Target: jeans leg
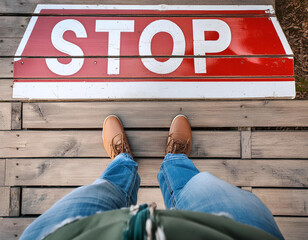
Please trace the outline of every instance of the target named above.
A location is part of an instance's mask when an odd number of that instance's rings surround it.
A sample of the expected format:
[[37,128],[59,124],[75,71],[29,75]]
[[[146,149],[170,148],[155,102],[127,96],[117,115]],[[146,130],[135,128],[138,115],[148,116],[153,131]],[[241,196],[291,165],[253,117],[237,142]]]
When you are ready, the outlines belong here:
[[115,158],[108,166],[101,176],[93,183],[95,184],[100,183],[101,180],[106,180],[114,185],[122,191],[125,197],[126,203],[125,207],[128,207],[133,204],[134,206],[137,202],[137,194],[140,184],[140,177],[137,172],[138,168],[138,165],[132,158],[128,153],[122,153]]
[[198,169],[194,165],[190,159],[184,154],[167,154],[162,164],[159,172],[157,176],[164,200],[166,208],[168,209],[176,207],[177,201],[176,196],[192,177],[199,173]]
[[191,161],[184,154],[180,155],[176,154],[171,157],[167,155],[159,173],[158,178],[165,202],[167,208],[174,207],[175,209],[201,212],[229,217],[236,221],[261,229],[275,236],[280,239],[284,239],[269,209],[262,203],[258,197],[251,193],[240,189],[206,172],[199,173]]
[[59,227],[65,224],[73,221],[82,218],[101,212],[126,207],[132,204],[136,204],[137,198],[137,192],[139,188],[140,178],[137,172],[138,164],[132,160],[129,154],[120,154],[114,159],[99,178],[91,185],[79,187],[54,204],[51,208],[39,217],[25,230],[20,239],[32,240],[41,239]]
[[176,208],[178,209],[202,212],[228,217],[238,222],[258,228],[273,235],[279,239],[284,239],[270,211],[262,202],[259,198],[250,192],[245,191],[226,182],[214,176],[207,172],[202,172],[191,179],[185,186],[177,196],[177,203]]

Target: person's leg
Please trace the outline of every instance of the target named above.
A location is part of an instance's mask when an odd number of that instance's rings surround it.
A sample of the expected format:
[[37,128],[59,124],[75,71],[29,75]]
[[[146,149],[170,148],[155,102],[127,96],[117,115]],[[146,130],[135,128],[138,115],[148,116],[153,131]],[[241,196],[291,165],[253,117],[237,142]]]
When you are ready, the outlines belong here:
[[[168,139],[167,137],[166,155],[165,159],[157,176],[163,196],[166,208],[171,208],[175,206],[174,191],[177,191],[177,189],[181,189],[192,177],[199,173],[199,172],[191,161],[186,160],[191,150],[192,144],[192,135],[190,125],[187,119],[184,115],[177,115],[173,120],[170,127],[169,134]],[[173,161],[175,156],[175,160],[180,157],[184,161]],[[169,165],[177,167],[170,168],[171,173],[169,170]],[[172,179],[168,178],[173,175]],[[178,154],[176,155],[172,155],[176,153]]]
[[138,164],[134,161],[130,154],[126,153],[123,153],[119,155],[111,162],[103,173],[93,184],[99,184],[103,182],[107,181],[111,183],[121,190],[123,197],[124,197],[125,205],[117,208],[128,207],[132,205],[136,205],[137,201],[137,195],[140,184],[140,177],[137,172],[138,168]]
[[166,208],[172,208],[180,210],[195,211],[228,217],[234,220],[263,230],[275,236],[281,240],[283,237],[269,209],[262,203],[258,197],[251,193],[240,189],[214,176],[207,172],[198,173],[194,169],[192,161],[188,159],[186,155],[182,154],[168,154],[162,164],[158,177],[165,202]]
[[30,239],[28,240],[40,239],[53,231],[63,224],[101,212],[130,206],[132,204],[136,204],[137,200],[137,193],[140,183],[140,178],[137,172],[138,165],[133,160],[129,154],[124,153],[117,156],[110,164],[101,176],[91,185],[79,187],[54,204],[51,208],[35,220],[24,232],[20,239]]
[[[39,217],[25,230],[20,239],[32,240],[41,239],[62,225],[78,219],[86,217],[100,212],[127,207],[137,202],[137,194],[140,183],[140,178],[137,172],[138,165],[133,159],[130,151],[126,151],[130,148],[125,146],[126,150],[124,149],[117,148],[119,151],[115,158],[111,156],[113,160],[99,178],[92,184],[88,186],[79,187],[53,205],[49,210]],[[128,145],[127,138],[126,140],[122,135],[120,139],[113,138],[113,140],[127,141],[123,145]],[[103,139],[108,143],[108,136]],[[107,130],[108,126],[103,125]]]
[[199,170],[195,167],[191,160],[189,160],[185,154],[172,154],[168,153],[165,158],[162,164],[159,172],[157,176],[160,187],[163,197],[165,205],[167,209],[175,208],[177,204],[177,200],[175,196],[178,194],[191,178],[198,174]]
[[189,147],[182,147],[189,141],[185,140],[190,138],[188,133],[184,134],[185,130],[190,133],[190,127],[187,126],[188,121],[183,117],[176,117],[172,123],[170,129],[170,134],[167,141],[166,156],[162,164],[158,175],[158,179],[167,209],[172,208],[181,210],[196,211],[219,215],[232,218],[236,221],[259,228],[281,239],[284,239],[278,228],[270,211],[254,194],[242,190],[228,183],[221,180],[206,172],[200,173],[193,163],[188,157],[189,153]]

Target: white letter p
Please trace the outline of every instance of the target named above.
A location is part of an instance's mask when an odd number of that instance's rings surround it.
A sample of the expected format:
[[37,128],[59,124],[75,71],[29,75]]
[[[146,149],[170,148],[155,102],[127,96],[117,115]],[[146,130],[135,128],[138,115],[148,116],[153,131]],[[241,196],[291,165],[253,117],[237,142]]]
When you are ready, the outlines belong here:
[[[193,19],[193,35],[194,55],[204,55],[207,53],[216,53],[224,51],[230,45],[231,41],[231,31],[228,25],[224,21],[216,19]],[[207,73],[206,66],[206,58],[195,58],[194,61],[195,69],[195,73]],[[214,31],[218,32],[219,36],[218,40],[205,40],[205,31]]]

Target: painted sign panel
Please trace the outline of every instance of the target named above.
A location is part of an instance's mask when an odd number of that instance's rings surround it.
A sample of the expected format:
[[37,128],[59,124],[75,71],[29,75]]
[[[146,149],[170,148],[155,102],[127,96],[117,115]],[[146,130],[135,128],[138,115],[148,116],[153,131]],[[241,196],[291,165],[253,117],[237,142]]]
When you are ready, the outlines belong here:
[[58,99],[73,98],[214,98],[269,98],[273,97],[292,98],[295,94],[292,52],[277,20],[273,15],[273,8],[269,6],[173,6],[159,5],[155,6],[67,5],[38,5],[35,13],[41,14],[32,18],[17,51],[14,66],[14,97],[23,98]]

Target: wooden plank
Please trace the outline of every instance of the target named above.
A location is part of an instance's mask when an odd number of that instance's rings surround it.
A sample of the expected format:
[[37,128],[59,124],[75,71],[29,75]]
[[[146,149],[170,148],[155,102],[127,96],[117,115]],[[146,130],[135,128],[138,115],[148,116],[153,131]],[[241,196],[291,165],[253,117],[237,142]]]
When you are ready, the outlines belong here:
[[[12,60],[14,59],[8,58],[0,58],[0,67],[1,65],[0,72],[0,78],[13,78],[13,67],[14,67],[12,63]],[[0,19],[1,21],[1,17]],[[1,79],[0,81],[2,81]]]
[[35,220],[35,218],[0,218],[0,239],[10,240],[17,239],[19,238],[25,229],[29,224]]
[[9,215],[12,216],[19,216],[20,214],[20,193],[21,195],[20,187],[11,187],[10,190],[10,208]]
[[[22,38],[29,22],[31,17],[15,16],[0,16],[0,34],[1,38]],[[1,7],[0,8],[2,11]]]
[[247,130],[241,131],[241,157],[244,159],[251,159],[251,129]]
[[[248,5],[271,5],[275,6],[275,0],[260,0],[256,1],[246,0],[206,0],[208,1],[200,0],[191,1],[189,0],[168,0],[168,4],[173,5],[227,5],[231,4],[241,5],[239,4]],[[33,13],[35,8],[37,4],[43,4],[47,3],[43,0],[27,0],[26,4],[22,1],[0,1],[0,13],[29,13],[29,14]],[[102,4],[125,4],[130,5],[137,4],[141,4],[145,5],[150,4],[166,4],[166,0],[109,0],[105,0]],[[97,0],[87,0],[86,2],[83,0],[50,0],[47,4],[98,4]]]
[[[253,189],[253,193],[257,195],[265,204],[271,211],[274,215],[278,215],[307,216],[307,212],[304,207],[308,198],[307,199],[308,190],[273,189]],[[37,214],[41,214],[51,207],[54,203],[73,190],[75,188],[24,188],[22,198],[22,214],[28,215]],[[159,208],[164,206],[162,197],[161,192],[159,188],[141,188],[139,192],[140,199],[139,197],[138,203],[149,203],[153,201],[157,202]],[[289,197],[288,194],[292,194]]]
[[308,216],[308,212],[306,207],[308,203],[308,189],[255,189],[253,188],[252,192],[258,196],[272,212],[273,215],[280,215],[303,216]]
[[249,192],[252,192],[252,187],[241,187],[241,189]]
[[[242,52],[235,54],[231,53],[231,54],[226,53],[227,56],[234,55],[238,57],[241,56],[243,57],[239,60],[234,59],[223,59],[224,63],[233,64],[239,64],[237,63],[245,64],[246,61],[246,67],[253,66],[248,63],[251,59],[260,61],[259,65],[260,64],[266,65],[271,64],[271,66],[260,67],[250,72],[260,73],[264,73],[259,76],[288,76],[292,75],[292,71],[285,69],[281,69],[276,66],[268,58],[274,58],[273,60],[278,64],[279,62],[281,66],[288,66],[287,64],[282,65],[281,62],[284,63],[290,62],[284,52],[277,52],[271,48],[269,53],[266,49],[258,54],[253,54],[250,52],[245,52],[243,48]],[[20,37],[0,37],[0,46],[6,49],[0,49],[0,58],[17,57],[22,57],[25,64],[32,64],[33,62],[38,63],[38,59],[35,59],[35,61],[28,60],[23,57],[57,57],[62,55],[55,53],[49,52],[51,51],[46,52],[44,45],[37,49],[32,49],[32,51],[27,51],[26,55],[20,53],[16,55],[16,51],[22,38]],[[122,54],[119,58],[123,57],[120,62],[125,61],[124,64],[128,64],[133,65],[132,60],[138,58],[138,52],[130,52]],[[96,61],[99,65],[100,61],[104,61],[101,57],[107,56],[107,53],[100,52],[96,52],[93,54],[87,54],[84,56],[93,58],[91,62]],[[64,17],[55,16],[51,17],[44,17],[50,19],[50,22],[61,21]],[[245,70],[241,73],[240,71],[235,71],[233,75],[240,76],[250,76],[246,74],[247,70]],[[167,57],[162,51],[156,53],[156,56],[162,55]],[[105,75],[103,71],[100,76],[103,78],[107,76],[110,77],[109,75]],[[135,56],[130,60],[123,56]],[[88,77],[95,77],[94,72]],[[128,75],[132,77],[135,76],[144,76],[142,75]],[[189,18],[189,16],[183,16],[184,19]],[[239,21],[245,19],[238,17]],[[244,57],[248,55],[252,56],[250,58]],[[280,74],[277,74],[277,70],[280,70]],[[224,72],[219,76],[225,76]],[[37,76],[34,72],[32,77]],[[211,74],[209,75],[202,75],[205,76],[214,76]],[[189,55],[188,56],[193,55],[192,51]],[[189,76],[187,72],[184,76]],[[141,32],[138,29],[134,31]],[[89,16],[94,18],[97,16]],[[76,17],[80,19],[80,15]],[[140,66],[136,69],[140,70]],[[134,74],[142,74],[140,72]],[[145,20],[148,17],[144,17]],[[226,16],[225,19],[229,19]],[[193,47],[189,47],[190,50]],[[170,57],[173,55],[167,55]],[[262,57],[261,55],[267,55]],[[190,63],[193,60],[189,60]],[[267,69],[270,72],[266,72]],[[2,18],[0,15],[0,20]],[[52,30],[50,28],[50,33]],[[107,43],[106,41],[102,43]],[[220,56],[224,58],[223,55]],[[211,59],[210,57],[206,59]],[[79,46],[82,48],[83,46]],[[214,64],[217,62],[213,62]]]
[[21,208],[22,210],[21,214],[25,215],[26,214],[30,215],[35,214],[41,214],[45,212],[47,210],[55,203],[69,193],[75,189],[76,188],[23,188],[22,191],[22,204]]
[[4,80],[0,79],[0,101],[8,101],[12,100],[12,92],[13,84],[13,80]]
[[275,217],[276,223],[278,224],[279,228],[281,231],[286,240],[295,240],[308,239],[308,227],[307,229],[308,223],[308,218],[304,217]]
[[[16,131],[12,132],[3,130],[0,134],[0,139],[3,143],[0,153],[0,157],[90,157],[107,157],[103,144],[101,135],[101,131]],[[236,131],[193,131],[193,138],[194,140],[191,155],[193,157],[240,157],[240,133]],[[160,157],[164,156],[168,131],[126,131],[134,156],[139,157],[147,156],[148,157]]]
[[252,157],[255,158],[308,158],[308,131],[295,131],[273,132],[269,132],[265,131],[263,132],[252,132]]
[[10,130],[11,128],[11,103],[2,103],[4,102],[0,103],[0,130]]
[[20,102],[14,102],[12,103],[12,107],[11,128],[13,130],[18,130],[22,128],[22,103]]
[[[193,127],[239,127],[290,126],[308,126],[308,101],[206,101],[185,101],[149,102],[141,101],[139,102],[75,102],[65,103],[61,102],[43,103],[27,103],[23,104],[23,126],[26,128],[101,128],[104,120],[109,114],[115,114],[119,116],[125,127],[141,128],[148,127],[164,127],[169,128],[171,122],[174,116],[178,114],[183,114],[187,116],[190,122]],[[127,110],[129,105],[129,111]]]
[[0,186],[3,186],[5,182],[5,161],[4,159],[0,159]]
[[16,51],[21,40],[22,39],[18,37],[16,38],[5,38],[1,37],[0,40],[0,56],[11,56],[11,57],[15,56]]
[[[22,201],[22,214],[26,215],[41,214],[47,210],[57,201],[76,188],[23,188]],[[156,202],[159,208],[164,208],[163,198],[161,192],[159,188],[140,188],[138,195],[139,199],[137,204]]]
[[[228,182],[237,186],[254,187],[308,187],[308,161],[302,160],[232,160],[207,159],[203,160],[192,160],[200,172],[207,171],[220,178]],[[7,159],[6,168],[6,185],[14,186],[76,186],[90,184],[103,172],[111,160],[109,159],[95,159]],[[156,177],[163,159],[142,159],[136,158],[139,165],[138,171],[141,177],[141,186],[159,186]]]
[[157,208],[161,209],[165,209],[165,207],[163,197],[160,188],[140,188],[138,192],[138,198],[137,196],[138,201],[137,204],[141,204],[145,203],[149,204],[153,202],[154,202],[157,204]]
[[[237,55],[233,57],[228,57],[210,58],[206,60],[208,65],[212,66],[210,73],[195,74],[193,66],[195,57],[189,57],[185,58],[177,70],[171,73],[158,75],[157,73],[151,72],[144,66],[139,56],[135,57],[124,58],[119,61],[123,64],[123,68],[118,75],[111,76],[103,69],[107,64],[107,59],[98,57],[96,58],[85,58],[82,70],[71,76],[65,76],[53,73],[46,64],[46,58],[24,58],[20,61],[14,64],[14,78],[29,78],[28,84],[35,82],[36,78],[59,79],[66,83],[80,78],[84,79],[73,83],[76,85],[81,82],[93,83],[93,78],[98,78],[94,80],[101,84],[107,81],[115,84],[123,81],[123,78],[129,78],[130,81],[139,82],[137,79],[141,79],[147,81],[154,78],[154,82],[158,79],[161,85],[161,79],[165,82],[170,82],[170,78],[182,79],[176,81],[182,85],[190,81],[197,82],[203,82],[203,84],[209,84],[209,82],[232,82],[240,87],[241,86],[251,90],[245,91],[246,95],[241,95],[233,94],[233,98],[258,97],[260,90],[254,89],[253,94],[248,92],[253,90],[248,85],[242,85],[241,82],[252,82],[258,86],[262,86],[263,81],[266,88],[273,81],[277,84],[282,84],[285,80],[289,87],[294,82],[293,73],[293,69],[294,61],[289,57],[272,56],[260,57],[242,57]],[[269,98],[289,96],[290,92],[285,92],[277,90],[276,95],[269,92],[265,92],[260,96]],[[171,97],[173,93],[170,91],[165,93],[162,98],[179,98],[178,94]],[[202,96],[199,90],[194,88],[190,90],[195,92],[199,99],[203,97]],[[182,86],[179,90],[184,98],[188,98]],[[104,98],[109,99],[113,96],[111,93],[110,97],[102,96],[91,98]],[[230,91],[238,91],[237,88],[230,85]],[[220,80],[207,79],[210,77],[219,77]],[[125,98],[139,98],[140,94]],[[35,98],[46,98],[45,96],[35,95]],[[259,62],[258,69],[254,64],[257,60]],[[255,79],[251,77],[262,76],[262,79]],[[49,93],[48,98],[54,99],[53,95]],[[39,52],[38,54],[44,56],[48,54]],[[83,95],[77,95],[77,98],[83,98]],[[212,87],[212,91],[220,92]],[[214,96],[209,94],[208,98],[213,98]],[[245,62],[243,68],[240,62]],[[34,65],[39,69],[33,70]],[[110,76],[115,79],[109,81]],[[199,79],[204,76],[205,81]],[[155,83],[150,83],[153,88]],[[221,66],[229,66],[225,69]],[[85,67],[91,64],[93,66],[89,67]],[[97,54],[105,55],[102,52]],[[269,21],[265,17],[264,21]],[[181,74],[182,70],[186,73]],[[57,95],[61,99],[61,95]],[[46,46],[47,50],[50,47]],[[192,98],[197,96],[192,95]],[[220,68],[224,69],[219,71]]]
[[99,177],[111,161],[110,159],[7,159],[8,164],[6,170],[7,172],[6,183],[12,186],[15,185],[21,185],[38,186],[42,185],[49,186],[77,186],[89,184],[95,181],[95,179]]
[[10,188],[8,187],[0,187],[0,216],[9,216],[10,200]]

